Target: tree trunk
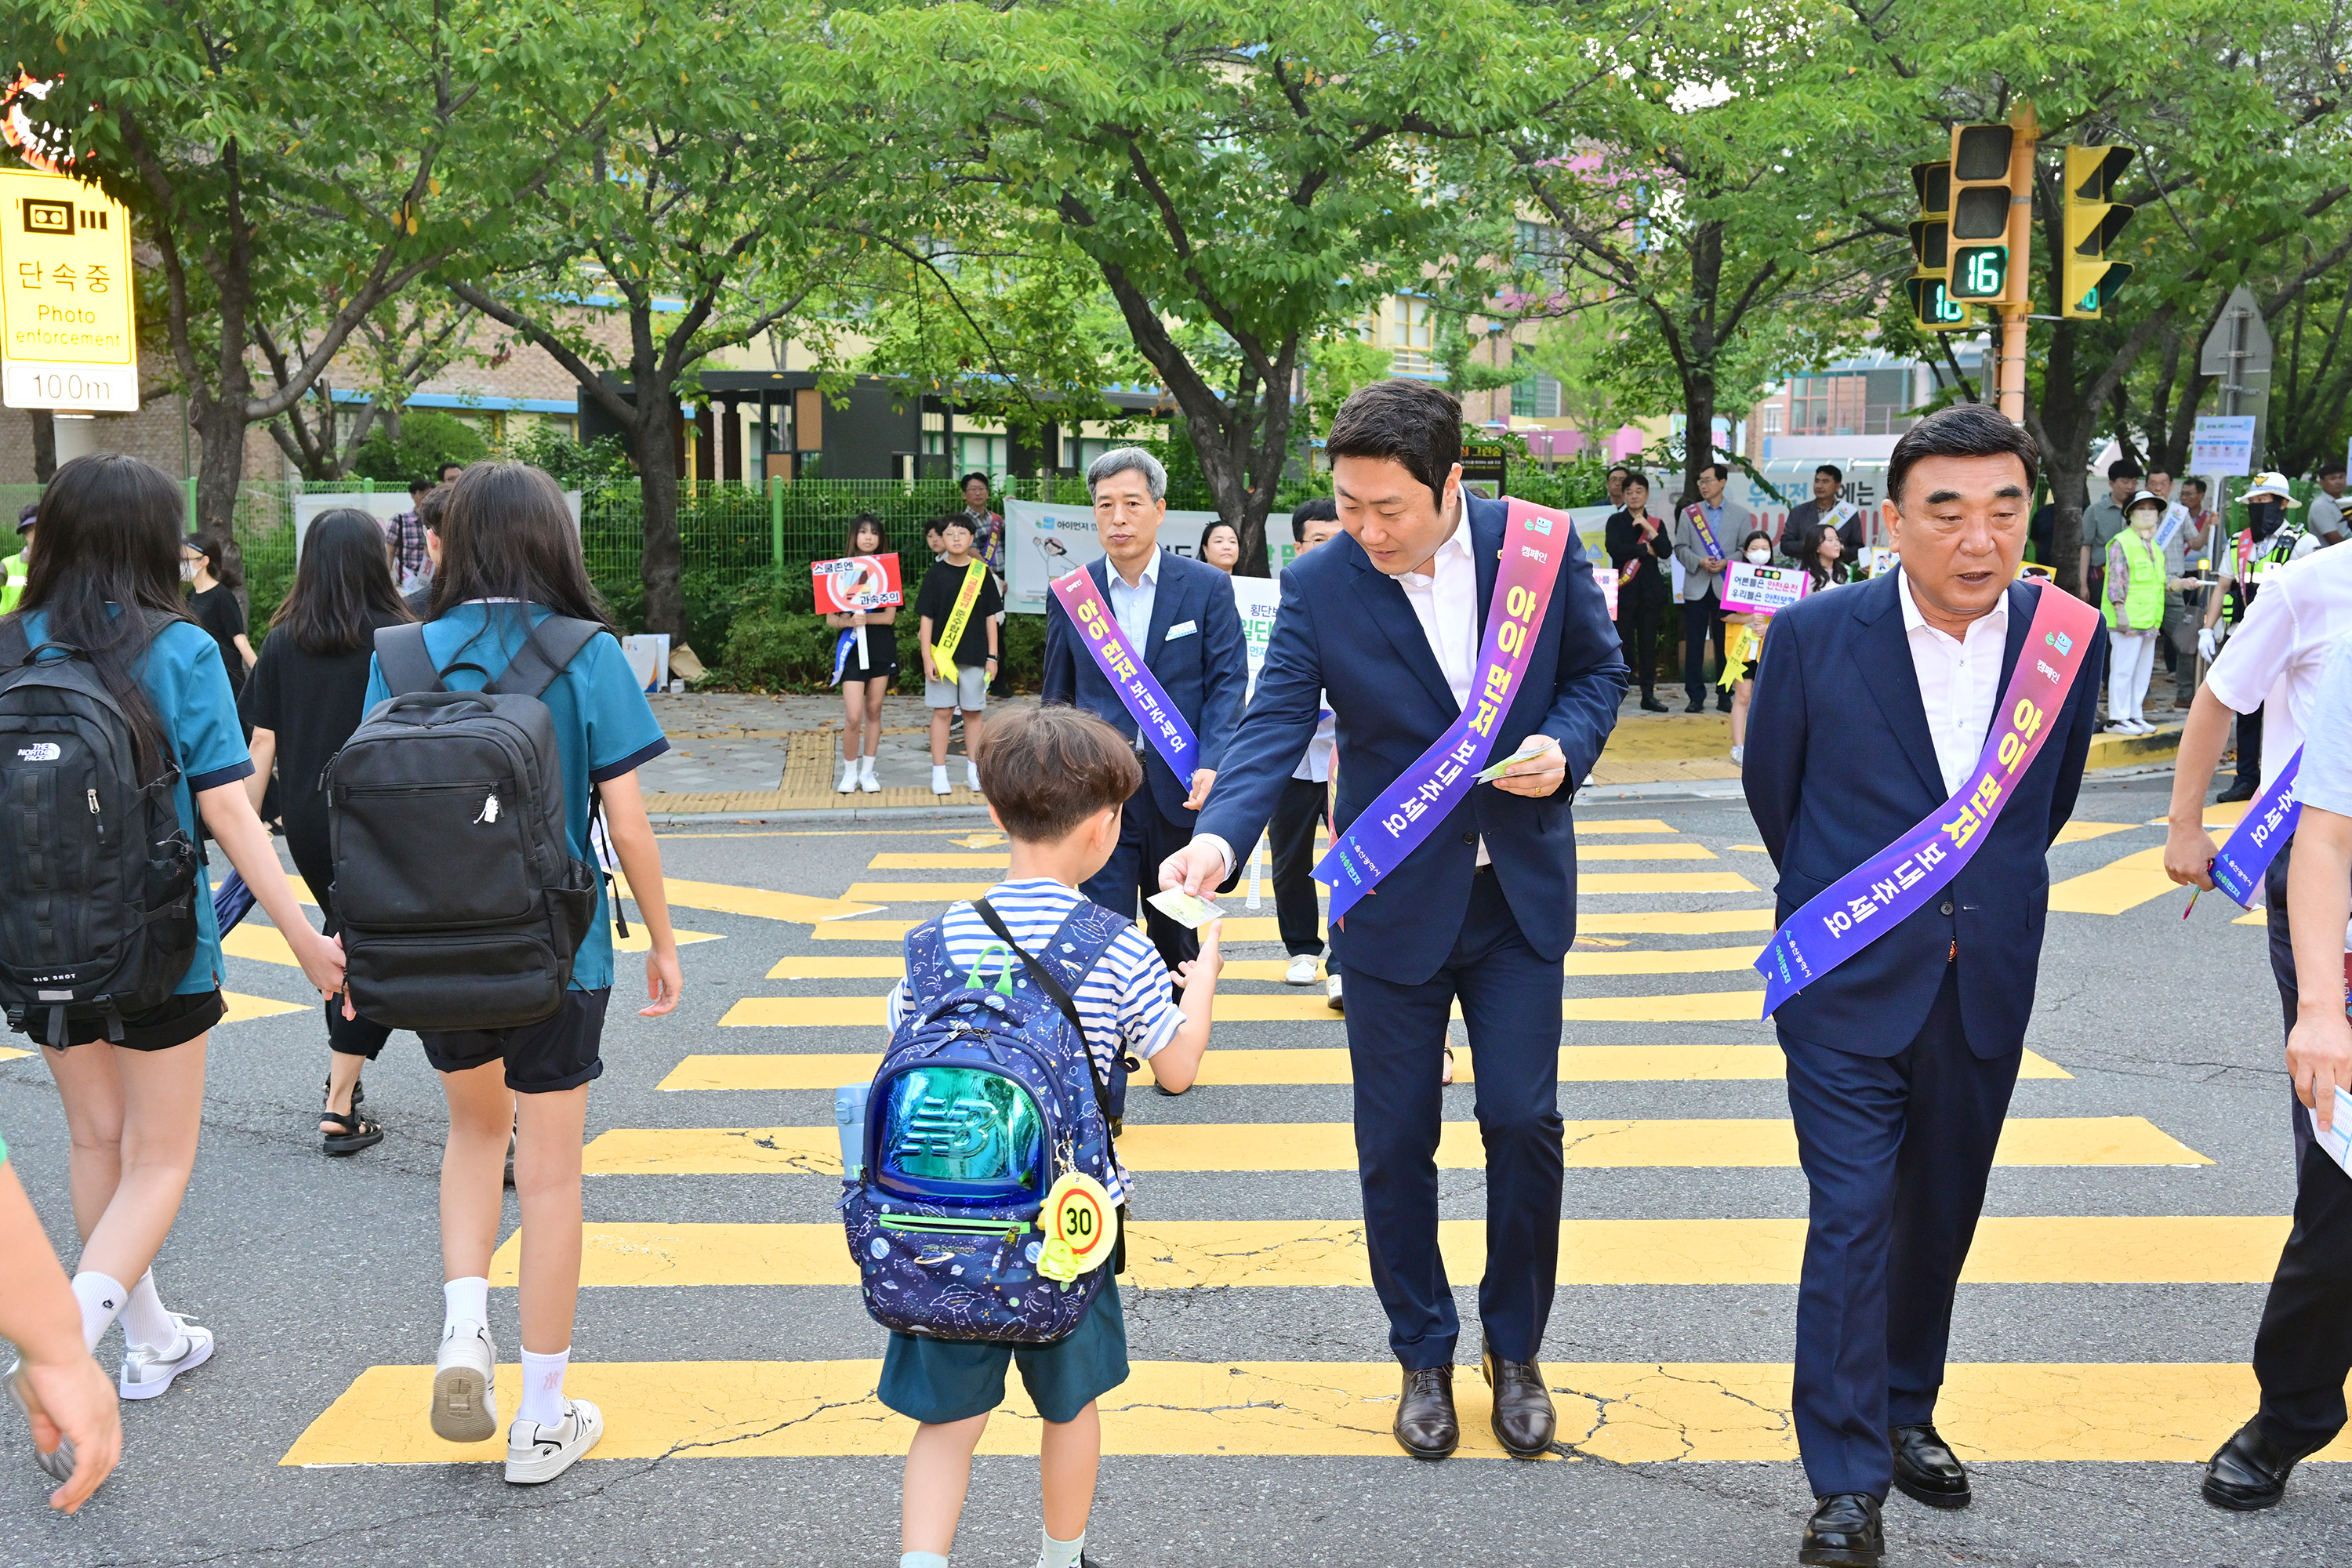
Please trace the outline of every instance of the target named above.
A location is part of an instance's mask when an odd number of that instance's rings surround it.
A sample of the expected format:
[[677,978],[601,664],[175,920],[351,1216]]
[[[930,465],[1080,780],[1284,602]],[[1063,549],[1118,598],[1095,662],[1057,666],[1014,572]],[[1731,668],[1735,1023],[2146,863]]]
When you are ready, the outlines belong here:
[[1236,397],[1224,412],[1224,427],[1188,418],[1186,425],[1222,518],[1235,524],[1241,554],[1235,575],[1262,576],[1270,569],[1267,547],[1267,521],[1286,461],[1293,410],[1286,371],[1296,353],[1296,342],[1286,343],[1278,364],[1286,373],[1257,389],[1255,397]]
[[638,415],[633,433],[640,479],[642,544],[639,577],[645,592],[643,620],[647,633],[670,635],[676,647],[687,643],[688,631],[682,593],[682,553],[678,515],[679,479],[668,416],[675,406],[675,392],[666,386],[656,397],[642,382],[635,386]]
[[2096,425],[2097,410],[2086,405],[2080,394],[2075,364],[2080,331],[2072,322],[2063,321],[2054,324],[2040,404],[2027,407],[2028,427],[2042,450],[2042,474],[2049,484],[2056,511],[2053,533],[2053,570],[2057,585],[2078,597],[2087,596],[2087,584],[2081,570],[2082,517],[2088,501],[2087,469],[2091,439]]
[[[1698,500],[1697,477],[1700,470],[1716,460],[1712,439],[1712,423],[1716,414],[1717,388],[1712,374],[1696,374],[1685,377],[1685,453],[1683,493],[1677,504],[1677,510]],[[1719,541],[1727,551],[1735,542]]]
[[234,398],[202,398],[194,420],[199,444],[195,531],[223,542],[226,575],[241,584],[243,577],[241,552],[234,533],[236,507],[241,487],[246,426],[241,390]]
[[53,413],[48,408],[29,410],[36,481],[46,486],[52,478],[58,465]]

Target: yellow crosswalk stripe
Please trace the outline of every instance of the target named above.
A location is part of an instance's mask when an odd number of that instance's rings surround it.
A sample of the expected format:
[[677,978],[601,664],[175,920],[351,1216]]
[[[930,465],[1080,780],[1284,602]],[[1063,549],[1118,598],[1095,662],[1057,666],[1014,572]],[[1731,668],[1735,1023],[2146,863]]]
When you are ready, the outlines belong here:
[[1696,843],[1674,843],[1655,845],[1635,844],[1580,845],[1578,852],[1579,861],[1710,860],[1719,858],[1714,852]]
[[[1763,992],[1759,987],[1694,993],[1570,998],[1562,1003],[1563,1021],[1671,1023],[1759,1021]],[[743,997],[736,1001],[719,1021],[721,1027],[798,1027],[887,1026],[887,995],[860,997],[827,996]],[[1314,1022],[1338,1024],[1344,1020],[1319,994],[1220,992],[1213,1003],[1213,1022]],[[1571,958],[1634,956],[1574,954]],[[1461,1016],[1458,1003],[1451,1016]]]
[[27,1050],[13,1047],[0,1047],[0,1061],[13,1060],[31,1056],[33,1053]]
[[221,1022],[226,1025],[290,1013],[310,1011],[320,1004],[296,1004],[224,990],[222,994],[226,1010]]
[[[796,923],[812,923],[845,915],[866,912],[866,908],[851,899],[830,899],[739,886],[664,878],[665,893],[670,905]],[[616,884],[624,896],[629,896],[625,879],[615,872]]]
[[[837,1131],[827,1127],[616,1129],[598,1135],[586,1145],[583,1168],[592,1174],[840,1173]],[[1765,1118],[1572,1121],[1566,1124],[1566,1163],[1574,1168],[1755,1168],[1796,1166],[1797,1147],[1792,1122]],[[1273,1171],[1354,1171],[1357,1167],[1353,1125],[1343,1121],[1297,1123],[1129,1124],[1119,1141],[1119,1158],[1133,1172]],[[1994,1163],[2008,1166],[2079,1166],[2202,1165],[2213,1163],[2138,1116],[2011,1119],[2005,1124]],[[1475,1121],[1443,1123],[1435,1163],[1445,1169],[1484,1169],[1485,1154]]]
[[[1980,1221],[1961,1280],[1980,1284],[2258,1283],[2271,1279],[2292,1220],[2285,1216],[1992,1216]],[[855,1286],[860,1279],[838,1223],[732,1224],[602,1223],[584,1226],[582,1285],[594,1288]],[[1807,1221],[1793,1218],[1577,1220],[1561,1224],[1559,1282],[1565,1286],[1748,1286],[1799,1283]],[[1356,1221],[1150,1221],[1129,1229],[1125,1284],[1143,1289],[1347,1288],[1371,1284],[1362,1224]],[[1439,1223],[1439,1244],[1449,1277],[1466,1283],[1485,1268],[1485,1222],[1450,1219]],[[519,1283],[520,1231],[499,1247],[488,1274],[493,1287]]]
[[[591,1461],[664,1458],[900,1457],[913,1428],[874,1398],[879,1360],[876,1361],[573,1363],[566,1392],[596,1401],[607,1429]],[[1964,1461],[2189,1462],[2204,1459],[2253,1409],[2260,1394],[2246,1364],[1996,1363],[1950,1364],[1936,1412],[1939,1430]],[[1400,1378],[1395,1363],[1388,1362],[1135,1362],[1126,1383],[1101,1401],[1104,1452],[1113,1455],[1403,1457],[1390,1434]],[[1795,1456],[1788,1363],[1544,1363],[1559,1412],[1559,1437],[1576,1454],[1614,1463],[1791,1460]],[[472,1445],[436,1438],[427,1423],[432,1366],[369,1366],[289,1448],[281,1466],[489,1463],[504,1460],[503,1435]],[[982,1454],[1034,1454],[1040,1427],[1017,1377],[979,1446]],[[1455,1379],[1464,1458],[1498,1458],[1484,1380],[1471,1373]],[[2319,1460],[2352,1459],[2352,1435],[2318,1454]],[[500,1384],[516,1387],[517,1369],[503,1367]]]
[[2051,887],[2048,906],[2053,911],[2119,915],[2167,893],[2179,891],[2185,903],[2189,891],[2172,881],[2163,869],[2163,846],[2156,846],[2124,856],[2099,868],[2067,879]]
[[[1655,1046],[1567,1046],[1559,1048],[1559,1078],[1565,1082],[1780,1080],[1784,1077],[1785,1058],[1777,1045],[1659,1045]],[[870,1081],[881,1060],[880,1053],[747,1053],[688,1055],[656,1087],[662,1090],[828,1090],[837,1086]],[[1195,1086],[1333,1085],[1351,1083],[1349,1052],[1342,1047],[1280,1049],[1222,1048],[1213,1047],[1202,1061]],[[2019,1077],[2032,1079],[2068,1079],[2073,1075],[2030,1049],[2024,1053]],[[1475,1053],[1457,1051],[1456,1081],[1475,1081]],[[1147,1059],[1140,1079],[1152,1077]]]
[[[1579,892],[1621,894],[1753,893],[1760,890],[1746,878],[1733,871],[1700,872],[1580,873]],[[980,898],[995,886],[994,882],[940,881],[856,881],[849,885],[844,899],[870,906],[900,903],[936,905]],[[1675,855],[1673,858],[1716,858],[1699,846],[1674,846],[1675,849],[1697,849],[1698,856]],[[1613,854],[1581,858],[1595,859],[1623,858]],[[1328,891],[1318,884],[1318,897],[1328,898]],[[1612,851],[1625,847],[1601,847]]]
[[1600,835],[1674,835],[1680,831],[1661,819],[1579,819],[1574,827],[1579,839]]
[[2135,830],[2139,825],[2073,820],[2063,825],[2053,841],[2053,847],[2088,841],[2116,833]]
[[1577,928],[1580,934],[1714,934],[1738,931],[1769,931],[1776,929],[1775,910],[1764,909],[1638,912],[1579,911]]
[[1755,893],[1762,890],[1738,872],[1644,873],[1580,873],[1577,886],[1579,894],[1631,894],[1659,895],[1702,893]]

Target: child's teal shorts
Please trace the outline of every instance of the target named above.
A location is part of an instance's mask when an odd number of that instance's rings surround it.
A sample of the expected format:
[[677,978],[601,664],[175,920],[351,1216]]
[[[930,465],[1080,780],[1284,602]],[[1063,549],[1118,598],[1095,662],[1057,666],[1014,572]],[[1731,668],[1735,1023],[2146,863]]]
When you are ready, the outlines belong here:
[[1003,1402],[1008,1363],[1018,1363],[1023,1382],[1042,1418],[1050,1423],[1067,1424],[1093,1401],[1125,1382],[1129,1373],[1123,1320],[1115,1280],[1107,1280],[1079,1327],[1066,1339],[1044,1347],[987,1341],[952,1342],[894,1332],[885,1354],[877,1397],[889,1409],[926,1424],[949,1424],[989,1412]]

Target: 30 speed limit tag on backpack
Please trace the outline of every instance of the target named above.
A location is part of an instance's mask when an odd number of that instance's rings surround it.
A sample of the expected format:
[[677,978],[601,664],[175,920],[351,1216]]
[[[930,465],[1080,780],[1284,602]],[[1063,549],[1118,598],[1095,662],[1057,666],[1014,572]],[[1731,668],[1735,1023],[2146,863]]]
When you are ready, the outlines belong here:
[[1117,1242],[1118,1216],[1106,1188],[1095,1178],[1076,1171],[1066,1172],[1049,1189],[1042,1215],[1048,1236],[1037,1265],[1040,1275],[1066,1283],[1103,1265],[1112,1255]]

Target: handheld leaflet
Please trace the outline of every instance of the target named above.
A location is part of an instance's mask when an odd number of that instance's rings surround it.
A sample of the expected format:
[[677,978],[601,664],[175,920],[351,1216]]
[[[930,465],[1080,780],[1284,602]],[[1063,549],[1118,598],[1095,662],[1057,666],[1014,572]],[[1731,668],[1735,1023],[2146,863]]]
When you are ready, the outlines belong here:
[[1518,752],[1486,767],[1475,775],[1478,782],[1490,783],[1505,775],[1517,764],[1544,753],[1548,749],[1542,742],[1548,738],[1538,733],[1528,737]]
[[1040,1219],[1047,1235],[1036,1266],[1040,1276],[1066,1284],[1108,1262],[1116,1248],[1118,1221],[1106,1188],[1097,1179],[1076,1171],[1066,1171],[1047,1192]]
[[1188,929],[1196,929],[1223,918],[1223,911],[1213,903],[1181,889],[1171,889],[1153,895],[1147,901],[1154,908]]

